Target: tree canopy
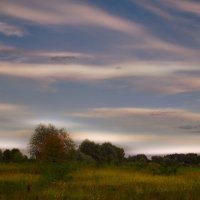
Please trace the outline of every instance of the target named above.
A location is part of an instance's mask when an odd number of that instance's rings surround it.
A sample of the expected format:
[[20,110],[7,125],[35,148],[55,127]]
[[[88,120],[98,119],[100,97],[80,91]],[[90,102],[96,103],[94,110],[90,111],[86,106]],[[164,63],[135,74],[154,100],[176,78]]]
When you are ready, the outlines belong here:
[[43,161],[56,162],[64,161],[69,158],[72,154],[75,148],[75,147],[74,143],[69,134],[63,127],[59,129],[54,126],[50,124],[49,125],[39,124],[35,129],[33,134],[30,140],[29,147],[29,152],[32,158]]
[[124,158],[124,156],[125,154],[123,149],[116,146],[110,143],[106,142],[102,144],[98,144],[92,141],[86,139],[80,144],[79,148],[80,152],[81,152],[92,157],[95,160],[100,163],[120,163]]

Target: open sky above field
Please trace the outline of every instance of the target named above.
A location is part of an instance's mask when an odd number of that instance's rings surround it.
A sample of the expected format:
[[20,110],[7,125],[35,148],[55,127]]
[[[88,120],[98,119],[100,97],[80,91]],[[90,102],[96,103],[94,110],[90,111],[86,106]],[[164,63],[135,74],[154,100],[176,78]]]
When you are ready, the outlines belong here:
[[46,1],[36,0],[0,0],[0,148],[26,148],[29,139],[36,125],[40,123],[51,123],[59,127],[64,127],[69,130],[75,141],[79,142],[86,138],[99,142],[108,141],[121,146],[129,153],[145,153],[150,154],[178,152],[200,152],[200,31],[200,2],[193,0],[85,0],[50,0]]

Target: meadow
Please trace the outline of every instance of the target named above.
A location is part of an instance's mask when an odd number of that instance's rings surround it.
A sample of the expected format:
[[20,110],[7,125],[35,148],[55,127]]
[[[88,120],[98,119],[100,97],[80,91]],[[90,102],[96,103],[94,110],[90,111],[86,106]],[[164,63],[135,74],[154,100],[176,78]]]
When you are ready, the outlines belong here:
[[62,200],[66,199],[73,200],[131,200],[189,200],[200,200],[200,168],[196,167],[181,167],[175,174],[159,174],[155,173],[155,168],[159,166],[148,165],[145,168],[134,164],[130,165],[125,164],[118,166],[105,165],[103,166],[89,165],[73,163],[63,164],[46,164],[32,162],[28,163],[0,163],[0,200],[16,200],[33,200],[48,200]]

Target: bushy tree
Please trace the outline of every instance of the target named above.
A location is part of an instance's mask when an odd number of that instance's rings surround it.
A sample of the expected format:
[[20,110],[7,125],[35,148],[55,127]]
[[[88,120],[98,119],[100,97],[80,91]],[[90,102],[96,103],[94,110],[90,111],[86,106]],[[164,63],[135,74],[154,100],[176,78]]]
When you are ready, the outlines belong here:
[[115,145],[112,144],[107,142],[102,144],[98,144],[92,141],[86,140],[84,140],[79,147],[79,151],[89,156],[90,156],[99,163],[120,163],[124,158],[124,156],[125,154],[123,149],[115,146]]
[[7,149],[2,153],[2,160],[6,162],[20,162],[25,160],[25,156],[23,155],[19,149],[15,148],[11,150]]
[[69,158],[72,154],[75,148],[75,147],[74,143],[69,134],[64,128],[59,129],[54,126],[50,124],[48,125],[39,124],[35,129],[35,130],[30,140],[29,147],[29,152],[32,157],[33,158],[37,160],[43,161],[56,162],[64,161]]
[[123,158],[124,160],[124,154],[125,156],[124,150],[121,148],[117,147],[114,145],[108,142],[101,144],[101,151],[102,157],[105,162],[112,163],[112,162],[114,163],[118,163],[122,162]]
[[20,162],[24,160],[24,156],[19,149],[15,148],[11,150],[11,161],[16,162]]
[[128,157],[128,161],[137,162],[141,162],[145,163],[149,161],[146,155],[144,154],[136,154],[138,155],[130,156]]
[[163,163],[164,161],[164,160],[163,156],[152,156],[151,158],[152,162],[159,163]]
[[2,159],[3,157],[3,161],[7,161],[5,162],[11,161],[12,156],[11,155],[11,150],[7,149],[3,152]]
[[1,149],[0,150],[0,161],[2,161],[3,157],[3,153]]
[[100,145],[95,143],[94,142],[87,139],[85,140],[80,144],[79,148],[80,152],[81,152],[87,155],[92,157],[92,158],[98,162],[100,162],[102,160],[101,156],[101,152]]

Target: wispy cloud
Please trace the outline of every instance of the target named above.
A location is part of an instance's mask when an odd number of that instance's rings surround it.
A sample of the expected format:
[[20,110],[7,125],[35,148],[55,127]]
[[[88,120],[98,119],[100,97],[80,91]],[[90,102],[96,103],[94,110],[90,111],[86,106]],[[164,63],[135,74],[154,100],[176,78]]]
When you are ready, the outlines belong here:
[[2,59],[5,60],[13,61],[18,62],[27,62],[31,63],[32,62],[36,63],[40,62],[59,63],[64,63],[80,61],[89,60],[94,58],[95,56],[93,55],[79,52],[61,51],[38,50],[27,49],[23,48],[18,48],[14,46],[8,45],[1,43],[0,44],[0,57],[2,54]]
[[164,94],[175,94],[182,93],[186,92],[199,91],[200,83],[199,78],[195,76],[183,75],[176,73],[178,74],[171,74],[171,76],[155,77],[157,76],[147,77],[143,77],[143,79],[134,79],[130,80],[130,84],[131,82],[133,86],[139,90],[148,91]]
[[[96,65],[68,63],[69,64],[55,63],[26,63],[16,62],[0,62],[0,75],[20,77],[33,79],[38,80],[42,80],[47,83],[53,80],[68,80],[81,82],[102,81],[106,80],[110,81],[114,79],[122,79],[126,80],[127,86],[129,88],[133,87],[138,90],[150,91],[167,94],[174,94],[184,92],[199,91],[200,86],[200,82],[198,76],[194,75],[199,72],[198,64],[194,63],[193,64],[177,62],[142,62],[122,63],[117,65]],[[75,53],[74,56],[82,56],[87,58],[87,55]],[[48,52],[44,52],[44,56],[48,55],[49,56],[52,54]],[[57,55],[68,55],[67,54],[58,53]],[[54,53],[51,55],[55,55]]]
[[11,129],[11,123],[12,125],[12,126],[19,127],[21,123],[21,117],[27,115],[25,106],[18,105],[16,104],[0,103],[0,134],[1,136],[1,131],[4,130]]
[[[157,0],[153,2],[151,1],[145,0],[141,1],[137,1],[131,0],[135,3],[136,3],[144,8],[157,15],[166,19],[172,20],[173,19],[181,20],[181,19],[177,14],[181,12],[183,13],[187,13],[192,14],[198,16],[200,16],[200,3],[197,1],[190,0],[192,1],[184,0],[175,0],[177,1],[171,0],[167,0],[159,1]],[[182,16],[182,20],[187,17]],[[175,13],[173,12],[172,14],[172,11],[175,11]]]
[[0,53],[5,52],[9,51],[8,52],[15,50],[15,47],[8,45],[6,45],[2,43],[0,43]]
[[9,24],[4,22],[0,22],[0,33],[1,33],[7,36],[14,36],[21,37],[25,35],[25,31],[21,28],[14,25]]
[[11,104],[4,103],[0,103],[0,110],[1,114],[3,112],[10,112],[14,111],[12,112],[19,111],[20,111],[24,109],[24,107],[19,105]]
[[[198,133],[194,133],[193,129],[188,129],[186,130],[179,127],[184,127],[188,124],[193,127],[199,126],[200,114],[192,111],[182,109],[170,108],[153,108],[131,107],[115,107],[117,108],[108,107],[106,108],[95,108],[86,110],[79,113],[74,113],[74,117],[81,119],[82,122],[85,122],[85,127],[86,131],[82,131],[75,137],[86,138],[101,142],[106,138],[115,143],[124,145],[129,153],[138,152],[151,153],[184,152],[193,151],[200,152],[197,141],[200,137]],[[94,131],[98,129],[98,133]]]
[[166,1],[161,2],[165,5],[169,7],[174,10],[181,11],[179,12],[184,12],[193,14],[197,16],[200,16],[200,4],[198,1],[178,0],[174,1],[172,0],[164,0]]
[[142,116],[147,117],[160,119],[163,118],[168,119],[166,118],[175,119],[179,119],[183,120],[196,121],[200,120],[200,114],[198,113],[180,109],[164,108],[159,109],[155,108],[143,108],[129,107],[125,107],[123,108],[95,108],[84,113],[75,113],[74,115],[79,117],[96,118],[106,118],[106,119],[111,117],[115,118],[128,117],[134,116],[132,117]]
[[77,3],[70,1],[65,2],[61,1],[55,1],[51,0],[47,2],[35,1],[30,4],[26,1],[17,2],[13,1],[9,1],[2,0],[0,11],[2,15],[4,15],[24,20],[33,22],[38,24],[47,25],[61,25],[82,26],[80,25],[89,26],[97,26],[110,29],[121,32],[126,33],[133,33],[139,31],[139,25],[134,24],[134,23],[127,20],[122,19],[116,16],[110,14],[100,9],[93,6],[81,3]]
[[[119,32],[129,34],[133,39],[133,47],[146,50],[145,51],[153,50],[156,51],[168,52],[172,55],[176,54],[178,56],[195,58],[194,57],[200,54],[194,49],[178,44],[163,40],[157,37],[142,24],[137,23],[132,20],[116,16],[104,10],[82,2],[78,2],[70,1],[64,2],[60,0],[58,1],[54,1],[50,0],[48,3],[39,1],[35,1],[31,4],[26,1],[22,0],[19,2],[2,0],[0,11],[2,15],[7,16],[34,23],[44,26],[73,26],[79,28],[87,28],[90,32],[89,26],[99,27],[101,28]],[[154,9],[160,16],[162,12],[159,8],[151,6],[151,10]],[[165,13],[166,17],[170,17],[171,14]],[[134,44],[139,41],[139,46]]]
[[[119,68],[114,65],[81,65],[71,64],[67,65],[61,64],[46,64],[40,63],[42,64],[27,63],[5,62],[0,62],[0,74],[4,75],[8,75],[21,77],[36,78],[46,78],[50,77],[61,78],[67,78],[77,80],[100,80],[118,78],[122,77],[141,76],[162,76],[169,75],[179,70],[187,70],[187,65],[182,65],[179,63],[174,64],[176,65],[171,65],[168,63],[163,62],[153,63],[138,62],[132,63],[121,63]],[[189,69],[198,69],[195,65]],[[18,70],[12,70],[16,68]]]

